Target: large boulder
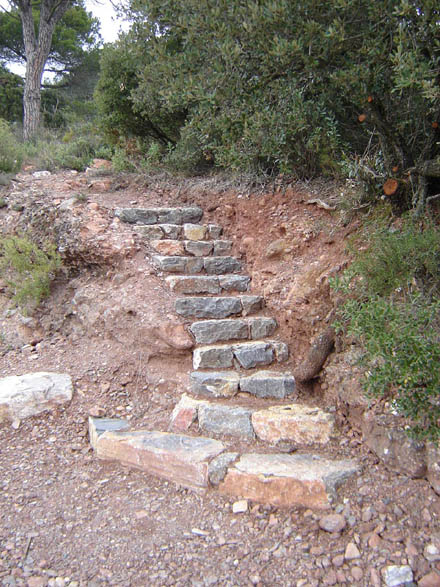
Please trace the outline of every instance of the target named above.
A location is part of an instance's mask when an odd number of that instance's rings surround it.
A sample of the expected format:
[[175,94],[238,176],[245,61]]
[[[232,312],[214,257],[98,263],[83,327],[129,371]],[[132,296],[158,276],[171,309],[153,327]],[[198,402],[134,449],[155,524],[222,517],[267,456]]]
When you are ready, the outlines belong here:
[[70,401],[73,393],[73,385],[70,375],[45,372],[38,372],[19,376],[10,376],[0,380],[0,422],[18,420],[33,416],[52,409],[56,406]]

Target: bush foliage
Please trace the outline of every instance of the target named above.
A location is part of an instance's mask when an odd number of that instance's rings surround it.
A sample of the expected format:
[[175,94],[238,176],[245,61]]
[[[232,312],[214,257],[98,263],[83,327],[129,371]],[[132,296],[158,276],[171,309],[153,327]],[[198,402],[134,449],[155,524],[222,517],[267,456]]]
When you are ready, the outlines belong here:
[[354,262],[339,281],[334,282],[334,286],[347,295],[347,299],[339,311],[340,322],[338,326],[360,342],[364,350],[362,362],[366,368],[365,385],[366,392],[375,396],[390,397],[396,410],[410,420],[412,433],[418,437],[439,438],[440,434],[440,323],[440,231],[436,226],[419,227],[409,218],[404,223],[400,231],[393,231],[383,226],[369,235],[370,247],[366,251],[357,253]]
[[0,118],[0,172],[9,173],[17,172],[21,166],[23,158],[23,149],[7,122]]
[[438,82],[440,51],[440,10],[437,2],[342,0],[328,3],[257,0],[207,2],[163,0],[132,0],[128,3],[133,28],[116,45],[105,49],[97,95],[106,128],[115,138],[137,136],[161,142],[169,148],[163,156],[171,164],[197,170],[213,165],[244,172],[263,173],[292,173],[306,178],[318,173],[339,174],[342,162],[346,171],[348,158],[360,179],[377,191],[390,176],[399,179],[399,189],[394,197],[396,209],[415,206],[434,190],[436,179],[422,174],[423,162],[434,160],[440,154],[439,135],[440,92]]
[[50,285],[61,265],[61,261],[55,246],[51,244],[41,247],[25,236],[16,236],[4,237],[0,239],[0,274],[5,280],[16,305],[24,309],[31,309],[38,306],[43,299],[50,294]]

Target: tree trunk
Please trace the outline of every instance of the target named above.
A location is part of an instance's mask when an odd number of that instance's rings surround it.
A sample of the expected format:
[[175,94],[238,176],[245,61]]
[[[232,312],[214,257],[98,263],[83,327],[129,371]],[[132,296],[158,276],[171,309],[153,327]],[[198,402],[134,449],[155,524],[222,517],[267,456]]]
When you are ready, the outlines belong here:
[[44,65],[40,65],[35,57],[28,57],[26,68],[26,74],[23,99],[23,134],[25,142],[31,140],[35,135],[39,127],[40,119],[41,89],[41,81]]
[[24,139],[29,140],[33,138],[39,126],[40,118],[41,88],[41,81],[44,67],[50,52],[54,28],[62,17],[71,2],[70,0],[43,0],[40,5],[40,18],[37,38],[33,17],[31,0],[17,0],[10,3],[19,10],[21,17],[26,58],[26,74],[23,103],[24,117],[23,121]]

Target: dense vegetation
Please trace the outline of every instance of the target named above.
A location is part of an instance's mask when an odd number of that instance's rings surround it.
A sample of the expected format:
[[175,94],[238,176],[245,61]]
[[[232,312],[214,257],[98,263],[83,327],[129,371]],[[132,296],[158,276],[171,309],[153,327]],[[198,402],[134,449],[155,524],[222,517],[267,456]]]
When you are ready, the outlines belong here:
[[[62,2],[70,7],[54,33],[51,60],[65,65],[53,84],[41,91],[44,132],[23,148],[13,136],[22,113],[23,81],[0,64],[0,117],[7,121],[0,121],[0,171],[15,172],[25,156],[50,169],[61,167],[84,168],[94,156],[112,157],[115,170],[149,170],[159,167],[190,174],[223,170],[250,178],[269,179],[279,176],[309,178],[319,175],[341,179],[354,178],[359,189],[358,207],[369,211],[385,198],[388,213],[364,229],[369,248],[355,255],[355,263],[335,286],[345,293],[346,301],[340,308],[339,327],[363,346],[367,393],[387,397],[398,412],[407,417],[415,434],[435,439],[440,433],[439,317],[440,301],[440,234],[435,211],[440,198],[440,8],[435,0],[336,0],[332,2],[277,0],[128,0],[119,8],[131,22],[131,29],[114,44],[96,50],[96,22],[85,12],[83,1]],[[0,13],[0,57],[24,54],[19,25]],[[17,241],[3,248],[3,257],[18,258],[29,249]],[[48,252],[41,265],[51,274],[53,259]],[[43,0],[34,7],[35,28],[38,28],[38,7],[53,1]],[[394,215],[401,216],[398,228],[393,223]],[[47,293],[45,281],[40,291]]]

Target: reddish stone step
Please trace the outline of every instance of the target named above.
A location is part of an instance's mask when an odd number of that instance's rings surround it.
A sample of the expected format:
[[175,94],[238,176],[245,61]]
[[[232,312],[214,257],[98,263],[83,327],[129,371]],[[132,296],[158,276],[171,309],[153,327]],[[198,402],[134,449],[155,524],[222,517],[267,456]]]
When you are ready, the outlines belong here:
[[116,460],[126,465],[130,465],[143,470],[148,473],[162,477],[182,485],[195,488],[208,486],[208,465],[210,460],[224,451],[225,447],[221,442],[209,438],[184,436],[165,432],[138,430],[140,431],[117,432],[104,432],[98,439],[96,443],[96,451],[99,458],[109,460]]
[[278,506],[301,506],[315,509],[328,509],[335,498],[337,488],[348,478],[359,471],[359,466],[354,461],[348,460],[333,461],[310,454],[251,454],[243,454],[233,466],[229,467],[223,480],[219,485],[219,492],[232,496],[244,498],[267,504]]

